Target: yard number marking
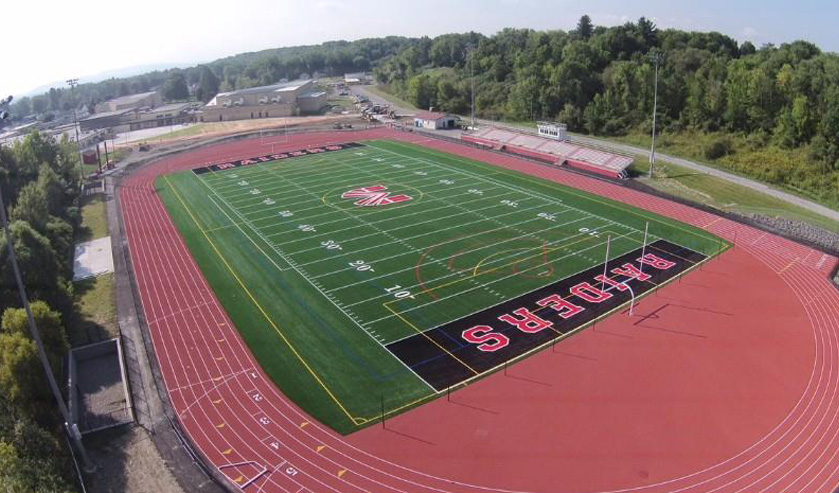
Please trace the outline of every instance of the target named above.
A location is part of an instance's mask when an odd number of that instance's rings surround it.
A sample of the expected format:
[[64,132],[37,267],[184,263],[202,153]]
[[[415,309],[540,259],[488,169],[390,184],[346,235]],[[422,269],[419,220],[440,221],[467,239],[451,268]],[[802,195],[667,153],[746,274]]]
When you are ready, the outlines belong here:
[[292,212],[288,210],[283,210],[285,211],[281,211],[277,214],[281,217],[286,218],[293,216],[293,214]]
[[371,265],[362,260],[356,260],[358,261],[349,262],[348,265],[356,270],[360,272],[368,271],[371,272],[375,272]]
[[415,299],[415,298],[408,289],[403,289],[400,285],[396,285],[390,288],[385,288],[386,293],[391,294],[397,299],[408,298]]
[[341,245],[337,243],[333,240],[329,240],[321,242],[321,246],[327,249],[328,250],[342,250],[342,249]]

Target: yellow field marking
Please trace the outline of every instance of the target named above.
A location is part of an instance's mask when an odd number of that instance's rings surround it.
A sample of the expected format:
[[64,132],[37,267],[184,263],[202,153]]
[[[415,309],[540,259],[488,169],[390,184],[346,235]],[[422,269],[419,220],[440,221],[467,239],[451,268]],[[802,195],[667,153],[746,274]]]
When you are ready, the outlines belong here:
[[223,377],[217,377],[212,379],[213,382],[217,382],[223,379]]
[[383,305],[407,325],[414,329],[417,333],[422,335],[449,355],[464,366],[477,375],[479,372],[474,369],[437,342],[402,316],[401,314],[395,311],[390,307],[388,303],[383,303]]
[[220,399],[212,401],[213,404],[216,405],[220,405],[223,400],[224,399]]
[[342,469],[337,472],[337,475],[340,479],[347,471],[347,469]]
[[324,445],[320,445],[316,447],[316,450],[318,453],[322,451],[326,446]]
[[209,233],[229,228],[239,226],[238,222],[233,224],[225,225],[226,226],[221,226],[204,230],[202,230],[202,233]]
[[225,427],[226,425],[225,423],[221,423],[215,426],[217,429],[221,429]]
[[220,357],[213,358],[217,361],[221,361],[225,359],[225,357],[224,356],[220,356]]
[[777,275],[781,275],[782,274],[794,265],[800,259],[796,258],[783,268],[779,271],[778,271]]
[[[488,274],[511,266],[522,261],[540,257],[546,253],[548,253],[566,248],[596,237],[587,235],[586,237],[543,251],[531,256],[516,260],[503,265],[498,266],[468,277],[454,280],[426,290],[424,292],[429,293],[461,282],[474,280],[474,277]],[[382,303],[389,308],[390,304],[400,301],[401,300],[393,300]],[[630,237],[628,235],[635,233],[633,231],[625,236],[620,237],[621,239]],[[556,262],[556,260],[549,263],[550,264]]]
[[222,454],[226,456],[226,455],[230,455],[233,451],[232,447],[222,452]]
[[244,479],[243,475],[238,477],[233,480],[233,481],[237,483],[241,483]]
[[308,421],[303,421],[299,426],[300,428],[304,428],[310,424]]
[[[503,252],[496,252],[480,261],[473,271],[472,277],[504,269],[512,266],[525,260],[529,260],[535,258],[575,245],[589,239],[598,238],[594,236],[587,236],[570,243],[551,247],[546,249],[545,245],[533,247],[529,247],[507,250]],[[518,250],[535,250],[540,249],[541,251],[534,255],[513,261],[480,273],[478,273],[479,267],[488,259],[501,253]],[[608,230],[600,234],[611,234],[618,235]],[[458,281],[472,279],[470,278],[458,280]],[[552,264],[554,262],[548,262],[546,265]]]
[[[211,239],[208,234],[204,233],[205,238],[216,254],[221,260],[230,273],[250,299],[252,303],[256,306],[266,320],[289,348],[300,362],[346,416],[352,421],[353,417],[344,406],[341,402],[325,384],[297,350],[291,342],[269,316],[263,307],[259,303]],[[200,224],[175,188],[169,180],[168,176],[164,176],[164,179],[167,183],[175,196],[189,215],[200,231],[201,227]]]
[[[474,268],[472,273],[472,277],[475,277],[479,275],[478,272],[482,264],[492,258],[501,254],[517,251],[526,251],[531,250],[537,248],[543,248],[541,247],[524,247],[518,248],[504,250],[496,252],[480,260]],[[507,265],[512,265],[511,263]]]
[[717,218],[707,224],[702,227],[704,229],[706,229],[714,224],[715,224],[723,219],[722,217],[717,217]]

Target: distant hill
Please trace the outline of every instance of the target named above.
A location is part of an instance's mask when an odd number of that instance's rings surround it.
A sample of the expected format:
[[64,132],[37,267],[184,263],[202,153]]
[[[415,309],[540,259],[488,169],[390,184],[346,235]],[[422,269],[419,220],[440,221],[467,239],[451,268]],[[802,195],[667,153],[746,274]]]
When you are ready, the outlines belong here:
[[[138,65],[114,69],[90,75],[80,76],[79,83],[94,83],[113,78],[125,78],[143,74],[149,72],[162,71],[174,68],[184,68],[197,65],[197,62],[185,63],[167,63]],[[62,80],[42,85],[19,95],[18,97],[24,97],[38,95],[48,92],[50,88],[66,87],[66,82]]]

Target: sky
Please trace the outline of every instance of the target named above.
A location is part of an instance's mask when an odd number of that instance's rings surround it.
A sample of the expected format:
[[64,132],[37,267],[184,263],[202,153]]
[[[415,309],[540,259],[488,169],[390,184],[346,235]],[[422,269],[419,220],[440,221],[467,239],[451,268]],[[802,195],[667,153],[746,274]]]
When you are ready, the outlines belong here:
[[140,2],[89,0],[38,2],[30,0],[6,0],[0,20],[2,64],[0,68],[0,95],[23,93],[43,85],[76,77],[83,83],[85,78],[110,70],[143,65],[175,63],[189,65],[243,52],[337,40],[393,35],[416,36],[475,31],[490,35],[505,27],[571,30],[582,14],[589,14],[595,25],[611,26],[646,16],[660,27],[702,31],[717,30],[742,41],[779,44],[799,39],[811,41],[825,51],[839,52],[839,38],[835,28],[839,15],[839,0],[588,0],[270,0],[217,1],[147,0]]

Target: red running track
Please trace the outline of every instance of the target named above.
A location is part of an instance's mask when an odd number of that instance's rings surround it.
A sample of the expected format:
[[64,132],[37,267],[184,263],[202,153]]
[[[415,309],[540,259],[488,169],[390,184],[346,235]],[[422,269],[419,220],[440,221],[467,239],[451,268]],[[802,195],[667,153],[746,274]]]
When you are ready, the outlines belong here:
[[129,249],[144,312],[165,385],[183,428],[209,465],[220,469],[232,489],[269,492],[480,492],[503,491],[564,492],[833,492],[839,484],[839,295],[827,278],[838,259],[789,241],[701,211],[610,184],[506,156],[414,135],[382,129],[356,133],[324,133],[293,136],[275,149],[375,138],[406,140],[568,184],[701,227],[737,243],[735,249],[643,301],[633,317],[617,315],[583,333],[514,366],[455,393],[390,420],[387,429],[372,427],[345,438],[312,420],[282,394],[262,372],[195,263],[154,189],[155,176],[204,164],[261,154],[259,140],[240,141],[201,149],[144,167],[126,179],[118,192]]

